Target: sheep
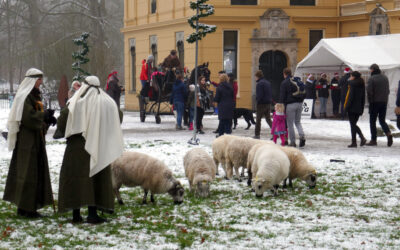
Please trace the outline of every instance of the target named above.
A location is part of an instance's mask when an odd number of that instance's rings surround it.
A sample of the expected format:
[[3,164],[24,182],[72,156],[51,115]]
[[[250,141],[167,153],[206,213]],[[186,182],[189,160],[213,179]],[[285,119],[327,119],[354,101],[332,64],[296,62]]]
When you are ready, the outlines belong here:
[[213,155],[213,159],[215,163],[216,169],[216,175],[219,175],[218,168],[220,162],[221,164],[221,165],[225,172],[226,172],[225,167],[225,148],[228,142],[229,141],[235,138],[237,138],[237,136],[227,135],[222,135],[213,141],[212,147]]
[[246,169],[247,167],[248,176],[248,180],[247,182],[248,186],[251,186],[252,178],[252,166],[254,159],[256,153],[258,149],[262,146],[266,144],[271,144],[271,143],[266,141],[262,141],[261,143],[256,144],[252,146],[248,153],[247,160]]
[[[286,154],[289,159],[290,163],[289,178],[289,186],[292,187],[292,180],[296,178],[306,181],[306,182],[310,188],[314,188],[316,186],[317,178],[317,174],[315,169],[306,159],[300,150],[293,147],[285,147],[279,146],[284,153]],[[253,163],[255,153],[262,144],[258,144],[253,146],[249,152],[248,156],[247,167],[250,176],[252,161]],[[248,186],[251,186],[251,177],[248,180]],[[284,189],[286,186],[286,180],[285,178],[283,185]]]
[[270,144],[262,144],[258,149],[255,154],[251,169],[251,173],[255,173],[255,178],[253,181],[253,188],[258,198],[262,197],[264,192],[268,189],[273,189],[274,196],[278,196],[278,189],[279,185],[284,179],[288,177],[289,172],[290,162],[287,156],[278,146]]
[[210,184],[215,178],[216,168],[213,159],[204,150],[199,148],[195,148],[187,152],[185,156],[183,161],[184,165],[185,174],[189,181],[190,189],[192,192],[193,190],[201,197],[208,197]]
[[154,203],[154,194],[158,194],[167,193],[171,195],[175,204],[183,203],[184,189],[178,180],[173,177],[172,173],[162,161],[148,155],[136,152],[124,152],[120,158],[119,158],[111,164],[112,174],[112,180],[113,190],[118,200],[119,204],[124,205],[120,195],[119,190],[122,184],[129,187],[141,186],[144,191],[143,204],[147,204],[147,196],[149,190],[151,193],[151,202]]
[[233,167],[235,170],[235,174],[239,181],[241,181],[239,174],[239,168],[243,166],[242,175],[244,175],[244,168],[246,168],[247,160],[249,151],[253,146],[257,144],[264,143],[264,141],[259,140],[250,138],[242,137],[238,137],[230,140],[228,142],[225,149],[225,167],[227,174],[227,178],[231,180],[233,173]]
[[[310,189],[315,188],[317,181],[317,173],[315,168],[308,162],[303,154],[300,150],[293,147],[281,147],[282,151],[288,156],[290,163],[290,169],[288,178],[289,180],[289,186],[292,187],[292,180],[298,178],[306,182]],[[283,183],[283,187],[286,187],[286,178]]]

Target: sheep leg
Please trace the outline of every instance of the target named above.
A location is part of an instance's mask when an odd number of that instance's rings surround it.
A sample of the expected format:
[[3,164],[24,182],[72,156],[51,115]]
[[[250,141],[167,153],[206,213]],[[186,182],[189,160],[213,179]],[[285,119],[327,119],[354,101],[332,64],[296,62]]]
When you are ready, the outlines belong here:
[[293,188],[292,180],[293,179],[289,178],[289,187],[292,188]]
[[243,166],[241,173],[241,175],[239,176],[243,177],[246,175],[244,173],[245,169]]
[[114,193],[117,198],[118,202],[120,205],[124,205],[124,204],[121,197],[119,190],[121,186],[122,185],[117,185],[117,186],[113,188]]
[[232,162],[228,160],[227,162],[226,160],[226,167],[225,165],[226,169],[226,177],[228,180],[232,179],[233,175],[233,169]]
[[142,204],[147,204],[147,198],[148,190],[144,190],[144,194],[142,202]]
[[287,184],[286,183],[288,178],[285,178],[283,182],[283,186],[282,186],[284,189],[287,188]]
[[154,196],[151,192],[151,201],[154,205],[155,201]]
[[239,168],[236,164],[234,167],[235,167],[235,174],[239,182],[243,181],[241,180],[241,176],[239,174]]
[[279,185],[274,185],[274,195],[275,197],[278,196],[278,191]]
[[216,168],[216,175],[219,175],[218,169],[219,165],[219,161],[214,157],[213,158]]
[[247,185],[250,186],[251,186],[252,178],[252,173],[250,169],[248,169],[248,176]]

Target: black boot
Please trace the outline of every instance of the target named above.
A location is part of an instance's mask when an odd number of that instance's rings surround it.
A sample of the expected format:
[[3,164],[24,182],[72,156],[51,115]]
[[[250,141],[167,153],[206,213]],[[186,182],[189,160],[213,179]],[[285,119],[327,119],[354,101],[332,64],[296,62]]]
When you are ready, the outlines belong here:
[[367,140],[366,139],[363,135],[363,134],[360,135],[361,143],[360,141],[360,146],[364,146],[366,144]]
[[83,219],[81,215],[80,214],[80,209],[73,209],[73,218],[72,222],[75,223],[79,223],[83,222]]
[[387,134],[386,132],[387,140],[387,146],[390,147],[392,146],[393,142],[393,137],[391,133],[392,132],[388,132]]
[[88,206],[88,212],[87,223],[94,224],[98,224],[106,222],[107,220],[98,216],[97,213],[97,208],[94,206]]
[[349,146],[348,144],[348,148],[356,148],[357,146],[356,140],[352,140],[352,142]]

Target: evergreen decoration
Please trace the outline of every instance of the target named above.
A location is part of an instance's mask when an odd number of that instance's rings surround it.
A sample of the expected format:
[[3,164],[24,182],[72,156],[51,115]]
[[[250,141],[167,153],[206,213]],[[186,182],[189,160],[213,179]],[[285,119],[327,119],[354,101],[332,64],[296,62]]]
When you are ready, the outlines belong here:
[[89,62],[89,59],[86,57],[89,51],[89,48],[87,40],[89,36],[89,33],[85,32],[84,31],[79,38],[73,39],[74,44],[78,46],[79,50],[73,53],[72,56],[75,61],[72,65],[72,68],[76,73],[72,80],[76,80],[81,81],[83,80],[85,76],[89,76],[91,74],[81,68],[82,66],[83,65]]
[[[190,7],[191,9],[197,11],[198,9],[198,14],[195,15],[188,19],[188,22],[193,29],[199,28],[198,29],[198,31],[193,33],[187,38],[187,42],[189,43],[193,43],[197,41],[202,39],[204,37],[209,33],[212,33],[216,31],[216,26],[214,25],[209,25],[201,23],[199,23],[197,21],[201,18],[209,16],[214,14],[214,9],[213,5],[205,4],[208,0],[198,0],[196,1],[191,1],[190,3]],[[196,25],[196,22],[197,22],[197,27]]]

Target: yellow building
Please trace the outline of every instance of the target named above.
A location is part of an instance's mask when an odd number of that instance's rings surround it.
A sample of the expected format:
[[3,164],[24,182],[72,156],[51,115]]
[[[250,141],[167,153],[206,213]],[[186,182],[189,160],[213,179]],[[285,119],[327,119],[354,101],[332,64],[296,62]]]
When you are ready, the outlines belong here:
[[[391,33],[400,33],[400,0],[212,0],[206,2],[215,6],[215,14],[200,21],[210,24],[217,25],[216,33],[208,34],[199,44],[199,63],[209,62],[209,67],[212,73],[211,79],[217,82],[217,72],[221,70],[232,72],[237,76],[239,88],[237,99],[237,107],[254,108],[255,85],[254,74],[258,69],[263,70],[265,77],[272,82],[273,92],[273,98],[277,99],[280,83],[283,79],[282,74],[283,68],[290,67],[294,70],[296,66],[318,42],[322,38],[328,38],[384,34]],[[194,12],[189,7],[190,0],[125,0],[124,25],[123,29],[125,44],[125,48],[126,110],[138,110],[139,106],[137,96],[141,88],[140,78],[141,63],[149,54],[153,54],[157,63],[161,62],[173,48],[177,50],[182,64],[190,69],[194,69],[195,57],[195,46],[186,42],[186,37],[193,31],[187,22],[188,17],[193,16]]]

